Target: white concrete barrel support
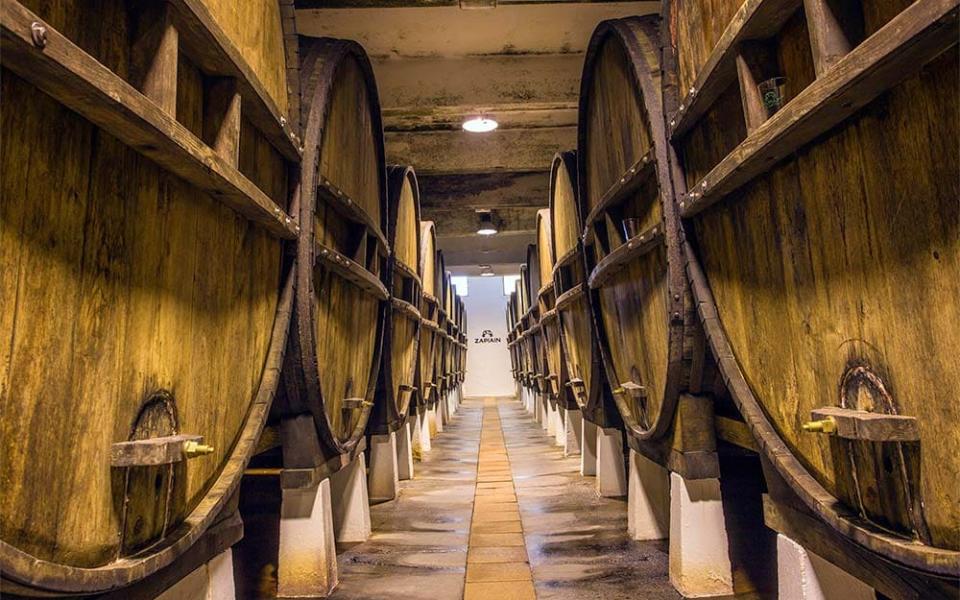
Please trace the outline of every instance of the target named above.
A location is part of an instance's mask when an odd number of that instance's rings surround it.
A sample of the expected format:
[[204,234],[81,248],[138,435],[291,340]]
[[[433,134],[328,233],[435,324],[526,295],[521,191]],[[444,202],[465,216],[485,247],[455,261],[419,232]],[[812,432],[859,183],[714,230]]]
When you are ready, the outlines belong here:
[[[368,476],[368,492],[372,502],[381,502],[395,499],[399,490],[399,468],[397,432],[391,432],[387,434],[371,435],[370,440],[370,466]],[[400,429],[401,435],[405,429]]]
[[670,489],[669,574],[671,583],[686,598],[733,595],[732,573],[719,479],[686,480],[676,473],[670,473]]
[[627,495],[626,469],[624,464],[623,443],[623,434],[618,428],[597,428],[596,459],[596,489],[598,494],[603,497],[621,497]]
[[278,581],[277,594],[279,598],[314,597],[327,597],[338,584],[338,577],[331,496],[329,479],[324,479],[316,487],[308,489],[284,489],[282,494],[277,577]]
[[872,587],[819,556],[807,550],[793,540],[779,533],[777,537],[778,600],[876,600],[876,593]]
[[628,533],[632,539],[640,541],[660,540],[668,538],[670,522],[670,474],[668,470],[631,449],[629,453],[628,493]]
[[336,542],[349,543],[366,541],[371,536],[371,523],[364,452],[361,452],[355,459],[330,477],[330,491],[332,498],[334,534]]

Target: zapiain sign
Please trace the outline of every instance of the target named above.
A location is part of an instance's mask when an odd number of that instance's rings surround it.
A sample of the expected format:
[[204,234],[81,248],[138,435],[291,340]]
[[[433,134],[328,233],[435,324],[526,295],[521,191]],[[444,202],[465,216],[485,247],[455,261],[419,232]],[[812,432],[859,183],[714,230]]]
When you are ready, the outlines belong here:
[[474,343],[477,344],[502,343],[502,337],[494,337],[492,330],[486,330],[486,329],[482,331],[481,337],[475,338]]

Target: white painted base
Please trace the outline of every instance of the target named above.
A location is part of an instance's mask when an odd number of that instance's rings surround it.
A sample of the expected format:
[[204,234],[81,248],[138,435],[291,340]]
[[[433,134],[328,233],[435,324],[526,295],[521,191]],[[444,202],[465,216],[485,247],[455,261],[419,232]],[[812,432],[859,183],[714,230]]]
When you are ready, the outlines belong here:
[[337,585],[338,579],[331,496],[329,479],[325,479],[314,488],[307,490],[282,490],[282,496],[277,577],[278,581],[277,594],[279,598],[314,597],[326,597]]
[[556,424],[557,426],[556,412],[555,408],[550,403],[546,394],[541,395],[546,412],[546,426],[545,428],[548,436],[555,437],[556,433]]
[[416,460],[422,460],[424,452],[429,450],[429,436],[426,436],[426,449],[424,439],[423,415],[419,414],[413,414],[408,417],[408,422],[411,432],[411,441],[413,458]]
[[719,481],[718,479],[686,480],[676,473],[670,473],[670,489],[669,574],[671,583],[685,598],[733,595],[732,575]]
[[444,429],[444,425],[448,422],[448,417],[446,413],[446,394],[439,399],[435,408],[435,417],[436,433],[442,433]]
[[420,447],[422,453],[430,452],[432,448],[431,439],[431,431],[430,426],[429,411],[424,410],[419,416],[420,438]]
[[330,490],[333,501],[333,520],[336,542],[347,543],[366,541],[371,535],[371,525],[365,459],[362,451],[354,460],[330,477]]
[[629,453],[628,497],[628,533],[632,539],[642,541],[666,539],[669,533],[670,495],[670,479],[668,470],[631,449]]
[[413,479],[414,475],[414,468],[413,447],[411,431],[412,417],[408,417],[406,422],[397,432],[397,453],[396,451],[398,469],[397,474],[400,481]]
[[595,476],[597,472],[597,433],[599,428],[594,423],[582,418],[581,453],[581,475],[586,476]]
[[540,417],[539,423],[544,431],[548,432],[550,420],[550,407],[545,395],[540,394],[536,394]]
[[434,438],[439,431],[437,415],[437,406],[435,405],[426,411],[428,434],[430,439]]
[[236,598],[231,548],[227,549],[174,584],[158,596],[155,600],[232,600]]
[[564,457],[579,454],[581,450],[581,441],[583,433],[582,414],[580,410],[564,410],[565,431],[564,446]]
[[391,432],[384,435],[371,435],[370,440],[370,447],[371,457],[368,478],[368,489],[371,502],[381,502],[391,500],[397,497],[399,489],[399,467],[397,441],[397,432]]
[[596,449],[597,455],[596,480],[595,484],[597,493],[603,497],[620,497],[628,494],[623,452],[623,437],[621,431],[615,428],[598,428]]
[[564,414],[566,411],[558,406],[553,412],[554,422],[554,442],[559,446],[564,447],[566,438],[565,423],[565,416]]
[[788,537],[778,533],[777,540],[778,589],[778,599],[783,600],[876,600],[876,593],[870,586],[819,556],[807,550]]

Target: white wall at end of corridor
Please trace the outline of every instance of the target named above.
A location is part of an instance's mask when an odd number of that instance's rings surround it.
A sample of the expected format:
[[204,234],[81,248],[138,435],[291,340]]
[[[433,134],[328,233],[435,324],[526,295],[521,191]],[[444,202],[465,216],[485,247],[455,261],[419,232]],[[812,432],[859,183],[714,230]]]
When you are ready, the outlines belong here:
[[468,333],[467,372],[464,384],[464,396],[511,396],[515,393],[513,380],[510,371],[510,361],[507,346],[507,335],[506,310],[507,298],[503,293],[503,277],[470,277],[468,283],[469,294],[461,299],[465,302]]

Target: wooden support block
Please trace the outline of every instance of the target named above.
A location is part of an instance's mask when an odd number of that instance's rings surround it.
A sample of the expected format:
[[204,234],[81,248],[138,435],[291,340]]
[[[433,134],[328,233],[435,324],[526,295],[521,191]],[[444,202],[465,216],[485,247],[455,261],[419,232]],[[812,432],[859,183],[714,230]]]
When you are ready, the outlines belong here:
[[720,439],[739,447],[751,450],[756,452],[760,449],[757,445],[749,428],[745,422],[719,416],[715,416],[714,421],[716,432],[716,436]]
[[851,13],[857,3],[837,0],[804,0],[804,10],[807,22],[815,72],[818,78],[826,72],[851,51],[857,39],[862,36],[862,32],[856,33],[857,24],[862,24],[862,17]]
[[114,443],[111,447],[111,467],[130,467],[164,465],[182,461],[189,457],[185,450],[187,443],[201,444],[204,438],[199,435],[177,435]]
[[173,22],[173,17],[170,5],[164,2],[146,4],[138,14],[132,49],[132,70],[133,84],[138,90],[155,103],[167,114],[175,117],[177,108],[177,72],[179,56],[179,34]]
[[241,112],[241,98],[237,90],[236,79],[224,77],[212,77],[205,80],[204,104],[203,141],[222,157],[227,164],[236,168],[239,163]]
[[874,413],[836,407],[826,407],[812,410],[811,417],[816,421],[831,420],[836,428],[830,433],[842,438],[878,442],[912,442],[921,440],[916,418],[909,416]]
[[748,41],[741,44],[736,59],[736,65],[745,122],[748,134],[764,123],[768,118],[770,113],[765,105],[758,85],[767,80],[780,75],[775,52],[767,43],[758,41]]

